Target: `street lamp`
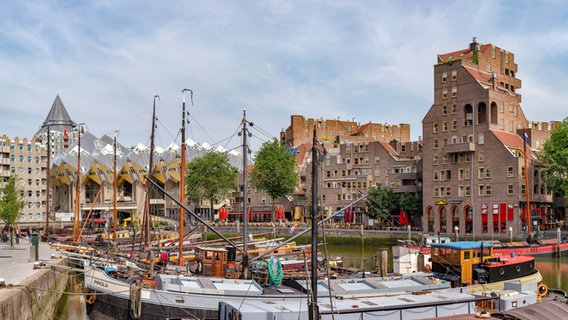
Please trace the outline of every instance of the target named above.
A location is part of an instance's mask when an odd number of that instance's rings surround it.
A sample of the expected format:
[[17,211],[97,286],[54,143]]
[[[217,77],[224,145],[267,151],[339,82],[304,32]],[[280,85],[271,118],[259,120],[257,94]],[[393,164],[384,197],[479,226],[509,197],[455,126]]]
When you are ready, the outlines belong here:
[[455,236],[455,240],[457,243],[458,239],[459,227],[456,225],[457,226],[454,226]]

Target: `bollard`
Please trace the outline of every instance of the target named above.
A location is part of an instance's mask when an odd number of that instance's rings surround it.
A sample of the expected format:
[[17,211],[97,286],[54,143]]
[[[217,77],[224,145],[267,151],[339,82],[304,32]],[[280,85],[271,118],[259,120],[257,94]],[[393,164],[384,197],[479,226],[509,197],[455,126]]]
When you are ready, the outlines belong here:
[[33,261],[39,261],[39,233],[36,231],[35,230],[32,234],[32,246],[34,247],[35,251],[35,260]]

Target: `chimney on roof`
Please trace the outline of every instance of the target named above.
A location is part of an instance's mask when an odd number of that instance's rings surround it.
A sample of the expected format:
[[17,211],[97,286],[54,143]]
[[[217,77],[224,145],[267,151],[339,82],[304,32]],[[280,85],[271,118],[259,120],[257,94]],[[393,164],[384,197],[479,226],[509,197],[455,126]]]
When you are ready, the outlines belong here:
[[480,45],[477,41],[477,37],[473,37],[473,40],[471,44],[470,42],[470,50],[472,51],[476,51],[480,50]]
[[496,86],[496,84],[497,76],[495,72],[493,72],[495,71],[491,72],[490,83],[493,90],[495,90]]

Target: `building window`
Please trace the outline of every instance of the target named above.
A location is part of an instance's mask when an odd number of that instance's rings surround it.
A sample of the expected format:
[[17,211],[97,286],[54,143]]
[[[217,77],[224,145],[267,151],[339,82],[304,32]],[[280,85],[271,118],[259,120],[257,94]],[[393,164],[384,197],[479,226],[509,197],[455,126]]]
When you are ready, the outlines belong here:
[[522,185],[521,186],[521,193],[522,195],[526,195],[526,185],[524,184]]
[[447,82],[447,78],[448,76],[447,72],[443,72],[442,75],[442,83],[443,83]]
[[483,143],[484,145],[484,133],[479,133],[478,136],[478,144],[482,145]]
[[447,164],[448,162],[448,156],[447,154],[443,154],[442,157],[442,164]]
[[457,129],[457,120],[452,120],[452,131],[456,131]]
[[438,171],[434,171],[433,174],[433,181],[438,181],[439,179],[439,175]]
[[442,132],[447,132],[448,128],[448,124],[447,121],[443,121],[442,126]]
[[456,81],[457,79],[457,70],[452,70],[451,75],[451,79],[452,81]]
[[433,149],[438,149],[439,147],[439,143],[438,139],[433,139]]
[[478,156],[478,160],[479,162],[483,162],[484,160],[484,153],[483,151],[479,151]]
[[465,170],[462,168],[461,167],[458,171],[458,180],[464,180],[464,176]]
[[464,195],[464,187],[465,186],[461,185],[459,186],[458,187],[458,197],[463,197]]
[[434,124],[433,122],[433,126],[432,129],[433,133],[438,133],[439,129],[439,126],[437,122],[435,122]]
[[490,196],[491,194],[491,185],[486,185],[485,188],[485,192],[486,196]]
[[437,198],[438,196],[439,198],[439,189],[438,187],[434,187],[433,192],[433,196]]
[[434,155],[433,158],[433,165],[438,165],[438,155]]
[[491,169],[489,168],[485,168],[485,177],[486,179],[490,179],[491,177]]
[[483,185],[479,185],[478,188],[478,196],[484,196],[485,194],[485,186]]
[[448,98],[448,92],[447,88],[443,88],[445,89],[442,89],[442,99],[444,99]]
[[457,87],[452,87],[452,96],[453,98],[457,97]]
[[504,130],[504,120],[503,118],[499,118],[499,128],[500,130]]
[[509,195],[513,195],[514,193],[514,186],[513,184],[509,184],[507,187],[507,194]]
[[468,185],[466,185],[465,188],[465,196],[470,196],[471,194],[471,187]]
[[452,112],[452,114],[456,114],[457,112],[457,106],[456,104],[452,104],[451,114]]
[[478,177],[479,179],[483,179],[485,176],[485,169],[484,167],[480,167],[479,169],[478,167]]
[[513,177],[514,175],[513,167],[508,167],[507,170],[507,177]]
[[442,108],[442,116],[446,116],[448,114],[447,105],[443,105]]

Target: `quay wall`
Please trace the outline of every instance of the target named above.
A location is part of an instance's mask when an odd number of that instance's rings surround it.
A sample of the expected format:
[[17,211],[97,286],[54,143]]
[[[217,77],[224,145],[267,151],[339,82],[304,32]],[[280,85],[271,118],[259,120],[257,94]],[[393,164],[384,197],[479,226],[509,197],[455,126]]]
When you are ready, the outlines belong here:
[[[333,237],[348,237],[359,238],[362,236],[365,238],[387,238],[408,239],[408,231],[396,230],[362,230],[359,228],[348,229],[342,228],[326,228],[324,232],[326,236]],[[274,226],[276,227],[256,226],[248,226],[248,232],[255,234],[264,233],[273,234],[277,236],[294,236],[306,230],[304,227],[296,227],[294,231],[290,234],[290,227]],[[232,226],[218,226],[215,227],[224,234],[241,234],[243,231],[242,224],[240,227]],[[412,237],[416,237],[420,238],[422,236],[422,232],[412,231]],[[307,231],[304,235],[309,237],[311,235],[311,231]],[[211,232],[206,227],[200,232]],[[323,237],[323,232],[320,228],[318,235]]]
[[34,274],[26,278],[17,285],[10,285],[0,289],[0,319],[7,320],[49,320],[54,318],[61,299],[66,288],[70,273],[68,268],[64,267],[62,260],[59,265],[53,265],[37,270]]

